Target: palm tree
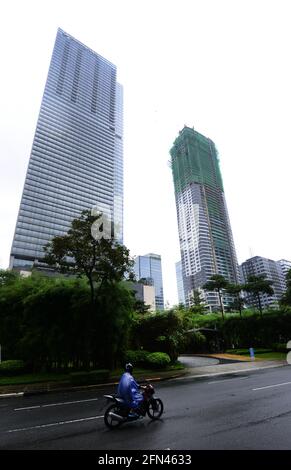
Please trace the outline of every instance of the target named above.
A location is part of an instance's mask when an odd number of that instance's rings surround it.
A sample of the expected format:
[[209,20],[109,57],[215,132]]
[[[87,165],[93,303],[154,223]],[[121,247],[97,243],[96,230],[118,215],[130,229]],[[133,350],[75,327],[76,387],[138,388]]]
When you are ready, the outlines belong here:
[[211,276],[208,282],[205,283],[203,287],[206,290],[211,291],[215,291],[218,293],[221,311],[222,315],[222,319],[224,320],[224,308],[222,298],[222,289],[226,289],[228,286],[228,282],[224,277],[224,276],[218,274],[214,274],[216,275]]

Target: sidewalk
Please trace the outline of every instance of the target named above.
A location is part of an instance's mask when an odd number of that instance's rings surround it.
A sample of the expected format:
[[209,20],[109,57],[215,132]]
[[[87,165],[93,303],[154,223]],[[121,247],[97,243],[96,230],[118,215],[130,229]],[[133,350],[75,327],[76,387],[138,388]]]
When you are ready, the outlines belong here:
[[[238,373],[263,369],[276,367],[280,367],[288,365],[286,360],[265,360],[256,358],[254,361],[248,356],[241,356],[233,354],[228,354],[219,353],[215,354],[183,355],[193,359],[195,363],[195,358],[202,357],[214,359],[218,359],[220,363],[211,365],[195,366],[189,366],[186,370],[185,376],[188,378],[199,378]],[[181,359],[182,361],[183,356],[182,354]]]
[[[214,354],[204,355],[200,354],[201,357],[207,357],[224,360],[234,360],[234,363],[220,363],[215,365],[211,365],[199,367],[191,367],[175,371],[158,371],[150,376],[138,377],[139,382],[145,381],[154,382],[165,380],[178,380],[183,377],[186,378],[199,378],[238,373],[257,370],[284,366],[288,365],[286,360],[282,361],[276,360],[258,360],[252,361],[249,357],[226,354]],[[73,386],[67,382],[50,382],[30,384],[24,384],[4,386],[0,386],[0,397],[30,395],[54,392],[74,391],[83,390],[90,390],[110,387],[115,388],[118,383],[119,377],[113,377],[110,382],[101,384],[78,386]],[[192,357],[199,357],[195,355]]]
[[251,357],[241,355],[229,354],[210,354],[206,356],[220,359],[227,359],[245,362],[252,362],[250,358]]
[[[252,361],[244,358],[240,362],[224,364],[222,363],[220,364],[201,367],[196,367],[187,370],[186,378],[199,378],[238,373],[271,368],[280,367],[288,365],[286,360],[282,361],[276,360],[260,360]],[[225,355],[221,354],[222,355],[213,355],[210,357],[225,359],[232,359],[238,360],[238,356]]]

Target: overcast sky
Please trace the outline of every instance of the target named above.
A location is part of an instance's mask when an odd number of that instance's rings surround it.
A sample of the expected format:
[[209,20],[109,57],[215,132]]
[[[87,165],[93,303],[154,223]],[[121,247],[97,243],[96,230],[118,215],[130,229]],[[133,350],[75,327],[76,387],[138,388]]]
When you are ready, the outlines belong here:
[[287,0],[218,0],[102,0],[38,0],[12,1],[1,2],[0,18],[1,56],[0,95],[0,209],[1,219],[0,242],[0,267],[7,268],[13,235],[32,143],[57,29],[61,28],[118,66],[118,81],[124,85],[124,125],[125,243],[134,255],[154,252],[162,255],[165,300],[172,304],[177,302],[175,263],[180,258],[173,183],[169,164],[169,149],[185,123],[213,140],[217,146],[231,224],[239,263],[252,256],[258,255],[277,260],[283,258],[291,260],[290,228],[291,155],[290,138],[291,91],[291,2]]

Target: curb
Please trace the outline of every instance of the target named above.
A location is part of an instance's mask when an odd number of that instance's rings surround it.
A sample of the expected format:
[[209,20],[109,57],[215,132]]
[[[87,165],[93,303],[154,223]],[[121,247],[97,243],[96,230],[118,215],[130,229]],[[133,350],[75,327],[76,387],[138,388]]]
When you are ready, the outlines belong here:
[[[274,363],[268,365],[242,369],[241,371],[236,369],[227,371],[193,375],[190,375],[189,368],[184,371],[180,374],[176,374],[168,377],[158,377],[148,378],[140,382],[142,383],[147,382],[157,382],[169,380],[192,379],[198,379],[208,377],[213,377],[217,376],[233,374],[237,374],[254,371],[272,368],[283,367],[289,364],[282,363],[278,364]],[[0,398],[8,398],[25,397],[41,395],[52,393],[56,393],[68,391],[79,391],[93,389],[104,388],[112,386],[116,386],[119,382],[111,382],[109,383],[97,384],[72,387],[68,386],[68,387],[59,388],[48,390],[36,390],[17,392],[13,393],[1,394],[0,392]],[[218,363],[217,367],[220,365]]]
[[[119,381],[115,382],[111,382],[99,384],[89,385],[70,387],[71,386],[60,388],[51,389],[33,390],[25,390],[21,392],[13,392],[5,394],[0,394],[0,398],[19,397],[25,397],[41,395],[52,393],[56,393],[70,391],[78,391],[110,387],[110,386],[114,386],[118,385]],[[183,374],[177,375],[177,374],[167,377],[159,377],[147,378],[141,381],[141,383],[150,382],[156,382],[160,381],[177,379],[186,376],[187,372],[183,370]]]

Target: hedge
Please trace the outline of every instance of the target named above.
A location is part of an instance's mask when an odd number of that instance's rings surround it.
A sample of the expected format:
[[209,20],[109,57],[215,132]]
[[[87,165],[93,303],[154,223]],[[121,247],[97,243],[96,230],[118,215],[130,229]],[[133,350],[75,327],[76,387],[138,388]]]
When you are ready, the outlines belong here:
[[0,363],[0,375],[5,376],[12,376],[20,374],[24,372],[25,368],[25,366],[24,361],[20,360],[8,360]]
[[101,383],[109,378],[110,371],[107,369],[101,369],[99,370],[75,372],[74,372],[70,374],[70,379],[71,383],[75,385],[79,385],[96,384]]
[[171,360],[168,354],[161,352],[155,352],[147,355],[146,360],[146,366],[152,368],[157,369],[161,369],[165,368],[170,364]]
[[275,346],[278,351],[278,347],[284,352],[284,343],[286,348],[287,343],[291,338],[291,311],[282,311],[278,310],[264,315],[262,317],[258,314],[249,315],[244,317],[226,317],[225,322],[212,318],[208,318],[206,314],[204,324],[199,320],[199,326],[207,327],[212,329],[217,328],[223,349],[256,347],[261,348],[272,348]]
[[130,362],[134,366],[141,366],[141,367],[145,366],[145,365],[147,361],[147,357],[150,353],[149,351],[143,350],[127,350],[125,356],[125,362]]
[[131,333],[132,341],[132,347],[135,349],[140,349],[142,348],[151,352],[160,351],[168,354],[173,362],[177,359],[183,346],[185,339],[184,333],[186,328],[184,314],[181,312],[171,310],[156,313],[147,314],[142,316],[135,323]]

